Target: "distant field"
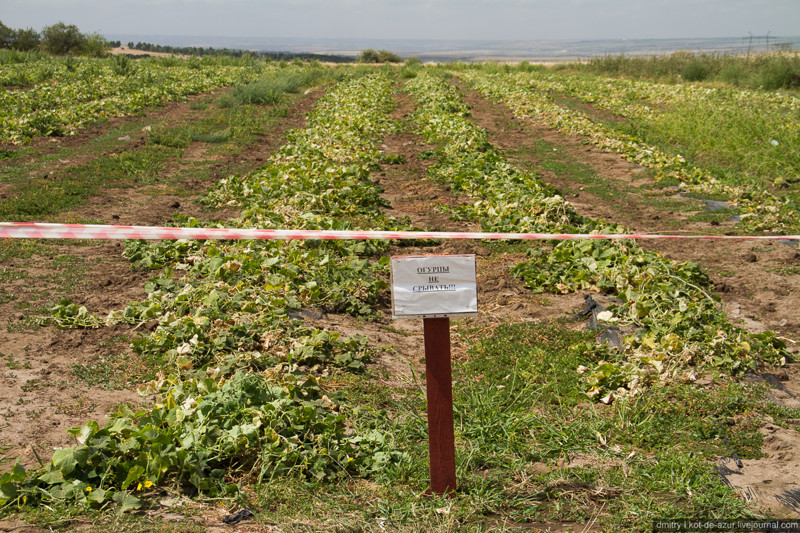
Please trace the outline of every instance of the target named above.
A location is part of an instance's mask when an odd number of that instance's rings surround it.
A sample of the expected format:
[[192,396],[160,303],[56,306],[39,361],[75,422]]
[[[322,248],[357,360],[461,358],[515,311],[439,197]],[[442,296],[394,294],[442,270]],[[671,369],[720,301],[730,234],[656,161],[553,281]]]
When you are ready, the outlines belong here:
[[124,46],[119,46],[121,47],[116,47],[110,50],[110,54],[115,55],[127,55],[135,57],[147,56],[152,57],[167,57],[175,54],[171,54],[156,52],[150,52],[138,50]]

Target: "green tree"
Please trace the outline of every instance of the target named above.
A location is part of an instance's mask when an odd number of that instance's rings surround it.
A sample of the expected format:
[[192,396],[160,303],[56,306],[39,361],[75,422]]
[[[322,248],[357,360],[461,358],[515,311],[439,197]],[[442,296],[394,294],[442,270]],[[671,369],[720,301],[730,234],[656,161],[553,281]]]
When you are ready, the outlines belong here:
[[104,57],[112,46],[112,44],[101,35],[98,33],[93,33],[86,36],[84,47],[81,51],[92,57]]
[[379,53],[373,49],[366,49],[361,52],[357,58],[357,62],[362,63],[378,63],[380,58]]
[[24,51],[29,51],[38,48],[41,42],[41,37],[38,32],[31,28],[19,29],[13,31],[12,42],[11,47],[17,50]]
[[398,55],[390,51],[384,50],[364,49],[357,58],[358,63],[383,63],[387,62],[394,63],[399,63],[403,61]]
[[403,61],[401,57],[395,53],[390,51],[384,50],[379,50],[378,52],[379,58],[379,62],[384,63],[388,62],[391,63],[402,63]]
[[12,46],[13,30],[5,25],[0,20],[0,48],[11,48]]
[[62,55],[78,52],[85,50],[88,39],[75,25],[67,25],[61,21],[53,25],[45,27],[42,31],[42,38],[41,45],[44,50],[53,54]]

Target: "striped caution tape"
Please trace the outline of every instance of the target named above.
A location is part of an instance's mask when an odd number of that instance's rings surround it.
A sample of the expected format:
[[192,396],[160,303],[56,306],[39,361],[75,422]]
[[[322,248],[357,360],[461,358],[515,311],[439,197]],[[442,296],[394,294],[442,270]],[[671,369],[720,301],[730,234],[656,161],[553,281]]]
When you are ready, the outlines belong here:
[[76,239],[99,240],[177,240],[181,239],[194,240],[388,240],[427,239],[461,240],[468,239],[501,240],[538,240],[637,239],[693,239],[716,240],[770,240],[793,241],[800,239],[800,235],[777,235],[755,236],[729,235],[673,235],[651,234],[599,234],[502,233],[466,232],[413,231],[307,230],[232,228],[193,228],[137,226],[0,222],[0,238],[25,239]]

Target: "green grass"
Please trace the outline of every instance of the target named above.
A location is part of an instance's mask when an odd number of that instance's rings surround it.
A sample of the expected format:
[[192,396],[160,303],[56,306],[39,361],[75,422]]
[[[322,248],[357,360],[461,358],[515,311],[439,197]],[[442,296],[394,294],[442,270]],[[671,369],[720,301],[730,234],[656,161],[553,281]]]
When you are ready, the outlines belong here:
[[[538,138],[532,146],[518,149],[508,154],[513,158],[521,160],[523,166],[540,173],[551,173],[561,179],[567,179],[575,184],[561,188],[562,193],[569,195],[584,192],[591,194],[607,202],[615,202],[638,195],[637,202],[663,212],[695,213],[688,218],[693,222],[725,222],[739,213],[735,208],[710,210],[705,207],[704,200],[711,199],[723,201],[723,197],[711,195],[707,198],[689,194],[680,197],[666,192],[663,188],[671,184],[662,182],[652,185],[644,185],[637,188],[598,174],[591,166],[578,160],[555,144]],[[678,222],[676,227],[684,223]]]
[[2,147],[0,150],[0,161],[10,160],[17,159],[24,155],[33,152],[29,149],[19,148],[10,148]]
[[[512,151],[508,154],[511,159],[519,159],[521,163],[532,170],[543,172],[551,172],[560,178],[568,178],[577,185],[597,185],[606,182],[590,166],[581,162],[569,155],[558,145],[542,139],[536,139],[531,145]],[[572,187],[561,190],[566,194],[577,192],[577,187]]]
[[211,144],[215,144],[224,143],[231,139],[232,135],[232,131],[229,129],[205,132],[203,131],[193,129],[189,131],[189,138],[194,142],[199,142]]
[[800,85],[800,59],[797,55],[757,54],[750,56],[717,53],[709,54],[699,54],[683,51],[664,56],[659,55],[647,57],[606,56],[593,58],[585,65],[572,65],[572,68],[610,76],[626,76],[672,82],[682,79],[689,81],[713,81],[738,87],[769,90],[786,89],[797,89]]
[[82,381],[85,385],[104,390],[128,390],[150,380],[155,379],[159,365],[164,363],[163,359],[158,361],[153,359],[145,361],[128,353],[118,352],[110,352],[101,357],[96,357],[86,365],[74,365],[71,370],[74,377]]
[[722,209],[707,210],[698,212],[688,219],[693,222],[710,222],[708,223],[716,222],[720,223],[730,221],[732,217],[736,216],[739,214],[738,210],[729,208],[720,208]]
[[328,74],[321,69],[305,69],[301,70],[287,69],[270,74],[257,81],[236,87],[231,93],[229,98],[224,99],[224,105],[228,106],[232,105],[265,104],[272,105],[281,103],[286,93],[298,93],[301,88],[317,83],[325,78]]
[[628,122],[626,118],[612,113],[608,111],[601,110],[574,97],[565,96],[559,93],[552,95],[554,103],[562,107],[585,114],[593,121],[611,128],[619,126]]
[[[726,508],[728,513],[748,513],[711,470],[714,457],[736,452],[743,457],[758,457],[761,440],[755,421],[746,427],[729,427],[735,416],[747,412],[763,401],[759,392],[734,383],[708,392],[680,385],[655,389],[645,397],[619,400],[612,406],[590,404],[574,379],[574,369],[587,362],[575,348],[585,336],[546,326],[525,324],[498,327],[490,338],[478,340],[467,362],[456,367],[456,408],[461,452],[460,469],[462,477],[487,470],[498,472],[506,509],[516,521],[527,506],[515,504],[515,496],[534,497],[543,520],[570,520],[585,521],[597,515],[600,506],[605,506],[600,523],[630,526],[654,504],[662,505],[666,515],[701,516]],[[521,476],[534,463],[543,463],[551,471],[530,477],[530,486],[520,494],[509,493],[507,481]],[[571,453],[589,459],[591,465],[573,469],[558,467],[558,460]],[[587,496],[591,489],[606,488],[610,497],[597,501]],[[712,497],[713,503],[691,495],[699,490]],[[731,443],[728,447],[720,437],[728,437]]]
[[[521,148],[509,154],[511,158],[520,160],[522,166],[545,176],[547,182],[547,173],[552,173],[559,179],[568,180],[574,184],[560,187],[561,193],[567,196],[584,192],[591,194],[606,202],[618,202],[635,194],[636,188],[625,184],[621,182],[601,175],[590,165],[581,161],[569,154],[558,145],[542,139],[536,139],[530,147]],[[685,206],[687,202],[678,200],[675,205]],[[673,210],[676,208],[664,206],[663,210]],[[661,206],[663,201],[654,201],[655,205]]]
[[[793,148],[798,143],[797,114],[787,103],[763,105],[759,103],[760,94],[750,95],[715,84],[706,97],[677,98],[664,105],[656,105],[659,112],[640,119],[616,121],[610,114],[560,95],[554,95],[556,102],[563,106],[581,111],[600,123],[636,137],[670,154],[680,154],[693,163],[710,171],[718,180],[730,185],[754,185],[791,194],[797,200],[798,168],[800,157]],[[756,61],[747,62],[742,58],[723,56],[695,56],[683,53],[664,58],[634,59],[627,61],[627,66],[674,62],[684,74],[679,78],[688,81],[702,81],[710,76],[700,75],[701,71],[713,72],[723,65],[755,66]],[[761,59],[763,69],[770,70],[792,63],[795,69],[800,73],[800,59],[775,56]],[[610,57],[596,63],[617,63]],[[761,84],[762,89],[777,90],[769,84]],[[613,69],[605,72],[600,68],[599,74],[613,74]],[[800,75],[798,73],[796,87],[800,87]],[[653,73],[650,78],[661,79],[657,74]]]
[[157,145],[175,148],[182,150],[194,142],[209,144],[226,144],[228,151],[243,149],[246,145],[254,141],[257,134],[273,124],[271,113],[268,108],[263,108],[259,106],[239,106],[234,108],[213,111],[207,110],[188,123],[176,125],[164,124],[154,128],[148,133],[147,140],[149,145]]
[[160,148],[156,149],[129,151],[97,158],[85,164],[43,174],[37,174],[26,178],[18,177],[14,182],[9,197],[0,204],[0,218],[9,221],[19,221],[42,220],[82,205],[89,196],[99,194],[101,190],[156,183],[168,159],[175,156],[175,151]]
[[207,110],[209,106],[213,103],[213,99],[209,97],[199,98],[194,100],[189,104],[189,108],[193,110],[199,111],[203,111]]
[[661,211],[691,213],[689,212],[705,213],[704,208],[698,202],[689,199],[671,196],[653,195],[655,196],[644,197],[641,203],[657,209]]
[[682,153],[690,160],[706,168],[726,183],[736,185],[754,183],[762,187],[787,190],[795,188],[800,177],[796,170],[800,164],[800,156],[792,148],[798,140],[796,132],[786,126],[788,122],[798,120],[787,111],[780,112],[751,105],[727,106],[722,108],[714,102],[699,101],[672,105],[668,111],[650,120],[623,127],[623,131],[634,135],[651,144],[669,148],[672,153]]

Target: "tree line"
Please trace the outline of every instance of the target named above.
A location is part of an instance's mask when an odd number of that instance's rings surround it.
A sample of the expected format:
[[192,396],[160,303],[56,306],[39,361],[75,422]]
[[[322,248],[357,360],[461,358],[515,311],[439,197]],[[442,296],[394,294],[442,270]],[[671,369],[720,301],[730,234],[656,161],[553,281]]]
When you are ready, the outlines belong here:
[[101,35],[97,33],[87,34],[82,33],[77,26],[61,22],[45,27],[40,33],[31,28],[21,29],[10,28],[0,21],[0,49],[12,49],[20,51],[40,50],[57,55],[75,54],[79,55],[100,56],[105,55],[110,48],[116,44],[107,40]]
[[128,42],[127,47],[131,49],[147,52],[195,56],[223,56],[238,57],[249,56],[279,61],[296,59],[303,60],[339,63],[353,62],[353,57],[337,55],[294,52],[250,51],[241,49],[190,47],[181,47],[140,42]]

